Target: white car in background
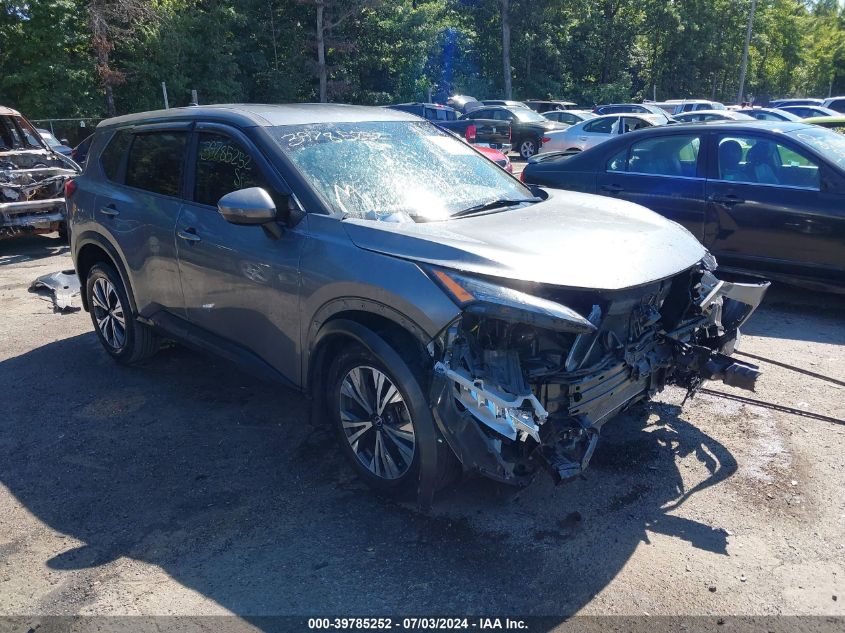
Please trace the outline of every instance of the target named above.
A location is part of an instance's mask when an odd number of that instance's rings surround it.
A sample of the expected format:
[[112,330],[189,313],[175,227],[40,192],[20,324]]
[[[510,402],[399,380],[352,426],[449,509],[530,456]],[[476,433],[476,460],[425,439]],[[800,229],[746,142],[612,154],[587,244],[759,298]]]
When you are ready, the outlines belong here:
[[539,153],[558,152],[578,152],[600,144],[616,135],[644,128],[663,124],[666,120],[656,115],[627,113],[629,114],[615,114],[600,116],[573,125],[565,130],[547,132]]
[[674,115],[674,119],[678,122],[684,123],[713,121],[726,120],[757,120],[756,118],[748,114],[736,111],[726,110],[701,110],[699,111],[692,111]]

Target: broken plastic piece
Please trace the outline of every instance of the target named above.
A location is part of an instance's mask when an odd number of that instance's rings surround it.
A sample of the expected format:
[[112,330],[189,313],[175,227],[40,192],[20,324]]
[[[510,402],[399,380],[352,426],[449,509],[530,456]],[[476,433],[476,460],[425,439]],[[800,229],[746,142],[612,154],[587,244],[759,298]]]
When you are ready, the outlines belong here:
[[81,310],[80,282],[74,270],[67,270],[52,273],[38,277],[30,286],[30,290],[46,289],[50,292],[55,311],[62,312]]

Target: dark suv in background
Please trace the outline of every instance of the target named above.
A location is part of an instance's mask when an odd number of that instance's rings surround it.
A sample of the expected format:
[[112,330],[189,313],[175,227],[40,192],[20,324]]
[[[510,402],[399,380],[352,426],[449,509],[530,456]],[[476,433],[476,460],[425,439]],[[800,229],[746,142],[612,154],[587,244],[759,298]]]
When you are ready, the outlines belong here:
[[547,131],[567,129],[567,125],[549,120],[540,114],[526,107],[483,106],[462,116],[460,120],[490,120],[506,122],[510,125],[513,148],[519,153],[522,158],[527,159],[539,152]]
[[603,424],[624,408],[674,383],[693,391],[707,378],[751,389],[759,372],[729,358],[740,328],[761,300],[767,284],[718,280],[713,259],[687,230],[641,207],[593,196],[529,189],[455,137],[414,116],[384,108],[303,104],[195,107],[124,116],[98,125],[86,165],[69,200],[72,255],[83,287],[82,298],[103,348],[118,362],[131,363],[152,355],[164,336],[236,361],[259,375],[312,394],[315,418],[332,423],[344,452],[360,476],[375,488],[392,492],[417,491],[423,503],[462,468],[505,482],[524,485],[543,466],[558,481],[577,477],[588,464]]

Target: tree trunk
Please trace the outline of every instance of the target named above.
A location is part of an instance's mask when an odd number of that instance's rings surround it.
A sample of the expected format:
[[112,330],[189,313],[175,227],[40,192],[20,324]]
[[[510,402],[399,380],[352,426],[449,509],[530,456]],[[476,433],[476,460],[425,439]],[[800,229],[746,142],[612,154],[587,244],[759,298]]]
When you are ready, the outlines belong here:
[[503,72],[505,99],[512,100],[512,77],[511,72],[510,49],[511,41],[509,17],[509,0],[501,0],[502,43]]
[[756,5],[756,0],[751,0],[751,4],[743,53],[740,70],[739,87],[737,99],[737,104],[742,104],[743,100],[748,58],[753,26],[753,21]]
[[324,4],[321,2],[317,4],[317,10],[316,23],[317,35],[316,39],[317,43],[318,68],[319,80],[319,98],[321,103],[327,103],[327,74],[325,50]]

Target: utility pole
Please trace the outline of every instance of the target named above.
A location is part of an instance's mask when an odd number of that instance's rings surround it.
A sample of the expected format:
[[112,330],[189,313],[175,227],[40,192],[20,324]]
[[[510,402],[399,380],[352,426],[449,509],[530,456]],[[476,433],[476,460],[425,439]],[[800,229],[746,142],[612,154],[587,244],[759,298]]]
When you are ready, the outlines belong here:
[[161,84],[164,102],[164,109],[169,109],[169,104],[167,90],[165,81],[162,81]]
[[746,35],[740,71],[739,88],[737,99],[737,105],[743,103],[744,87],[746,76],[749,50],[752,34],[754,14],[756,7],[756,0],[751,0],[751,6],[750,8]]

